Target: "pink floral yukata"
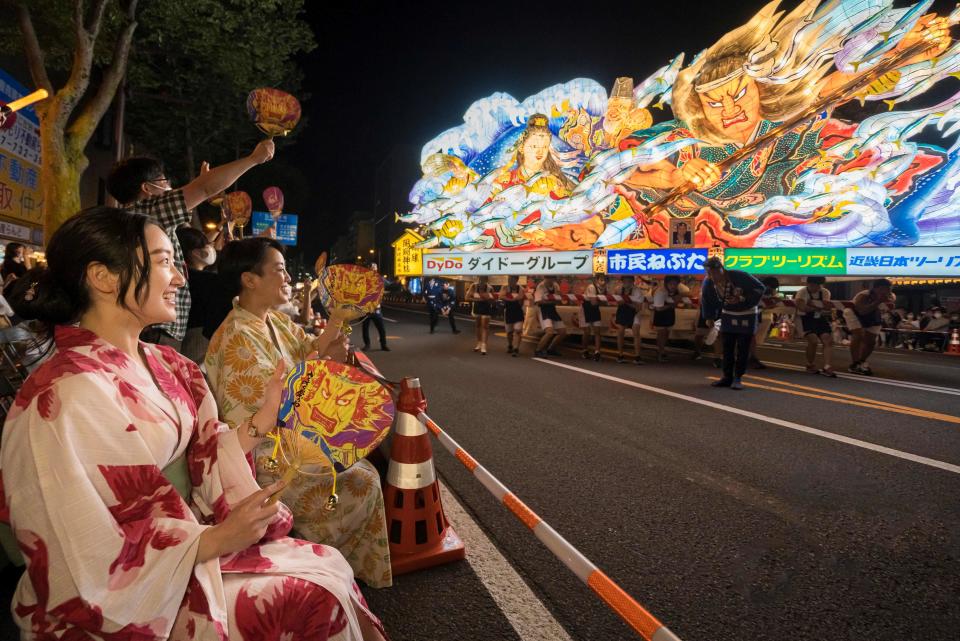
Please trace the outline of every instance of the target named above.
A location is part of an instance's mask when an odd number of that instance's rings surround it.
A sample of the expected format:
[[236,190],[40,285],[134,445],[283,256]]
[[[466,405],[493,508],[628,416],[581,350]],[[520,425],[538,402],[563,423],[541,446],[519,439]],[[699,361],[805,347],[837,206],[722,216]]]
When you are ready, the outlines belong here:
[[[218,420],[217,408],[200,371],[193,363],[168,348],[140,343],[150,371],[89,331],[74,327],[56,328],[57,353],[29,377],[19,393],[5,425],[0,456],[4,498],[1,517],[11,523],[28,566],[14,596],[13,613],[25,639],[131,641],[173,640],[262,641],[270,639],[358,640],[379,638],[380,624],[367,609],[348,564],[336,549],[288,537],[293,517],[284,505],[261,541],[241,552],[197,564],[199,537],[205,528],[224,519],[233,505],[259,489],[235,433]],[[160,471],[185,454],[193,494],[190,507]]]

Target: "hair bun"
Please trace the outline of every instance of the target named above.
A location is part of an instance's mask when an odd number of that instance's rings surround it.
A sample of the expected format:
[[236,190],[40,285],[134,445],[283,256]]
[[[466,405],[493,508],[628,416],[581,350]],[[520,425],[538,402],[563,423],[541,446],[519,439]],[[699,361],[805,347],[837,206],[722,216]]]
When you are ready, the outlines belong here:
[[77,305],[65,291],[57,285],[49,269],[38,267],[30,270],[11,284],[6,295],[7,300],[17,315],[26,320],[37,320],[51,328],[55,325],[75,322]]

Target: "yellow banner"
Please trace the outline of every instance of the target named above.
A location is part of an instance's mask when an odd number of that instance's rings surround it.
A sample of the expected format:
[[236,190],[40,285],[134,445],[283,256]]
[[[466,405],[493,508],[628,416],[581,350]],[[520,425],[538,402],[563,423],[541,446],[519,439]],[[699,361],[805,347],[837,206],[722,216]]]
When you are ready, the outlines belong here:
[[398,276],[418,276],[422,274],[423,268],[423,250],[414,246],[425,238],[415,232],[408,229],[392,244],[395,250],[395,265],[394,274]]

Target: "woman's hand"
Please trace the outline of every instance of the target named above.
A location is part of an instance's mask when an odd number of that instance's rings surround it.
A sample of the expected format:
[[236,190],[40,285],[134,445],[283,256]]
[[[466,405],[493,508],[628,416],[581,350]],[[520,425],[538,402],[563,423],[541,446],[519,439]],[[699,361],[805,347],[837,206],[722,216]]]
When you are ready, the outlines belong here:
[[201,534],[197,561],[202,562],[241,551],[258,542],[265,534],[271,522],[280,509],[279,503],[268,501],[272,495],[282,490],[285,484],[282,479],[268,486],[255,492],[236,504],[223,522],[208,529]]
[[252,419],[253,424],[261,438],[266,436],[276,425],[282,395],[288,367],[287,363],[281,358],[278,362],[274,372],[266,383],[263,401],[260,408]]

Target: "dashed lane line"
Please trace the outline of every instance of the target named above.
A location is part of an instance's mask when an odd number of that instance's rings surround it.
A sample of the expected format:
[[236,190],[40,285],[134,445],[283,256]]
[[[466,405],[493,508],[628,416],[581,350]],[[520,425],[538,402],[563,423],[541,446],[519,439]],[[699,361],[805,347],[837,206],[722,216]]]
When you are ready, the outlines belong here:
[[960,466],[841,435],[755,412],[702,399],[660,388],[566,364],[539,358],[534,358],[538,362],[625,385],[657,394],[700,405],[804,433],[868,450],[960,475]]

